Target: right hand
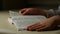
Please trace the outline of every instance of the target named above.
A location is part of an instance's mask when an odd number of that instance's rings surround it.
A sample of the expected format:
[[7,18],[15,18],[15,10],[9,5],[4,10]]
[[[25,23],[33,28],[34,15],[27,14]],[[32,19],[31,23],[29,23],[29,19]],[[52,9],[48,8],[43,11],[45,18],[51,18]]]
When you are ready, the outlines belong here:
[[[60,16],[54,16],[52,17],[51,17],[41,22],[38,22],[32,25],[28,26],[26,30],[31,31],[41,31],[50,30],[54,30],[56,26],[57,22],[54,22],[60,18]],[[60,22],[59,21],[59,23],[60,23]]]
[[45,9],[41,9],[33,8],[27,8],[20,10],[19,12],[19,14],[21,10],[21,13],[23,15],[44,15],[45,17],[46,14],[44,10]]

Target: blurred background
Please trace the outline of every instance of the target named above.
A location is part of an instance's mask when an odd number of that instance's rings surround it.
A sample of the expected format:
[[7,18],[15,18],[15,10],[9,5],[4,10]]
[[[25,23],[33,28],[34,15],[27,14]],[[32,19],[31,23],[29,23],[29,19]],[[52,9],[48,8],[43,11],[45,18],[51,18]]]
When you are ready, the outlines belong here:
[[39,8],[52,9],[57,9],[57,8],[60,4],[60,0],[0,0],[0,10],[14,10],[12,9],[16,10],[24,8],[28,8],[31,7],[35,8]]

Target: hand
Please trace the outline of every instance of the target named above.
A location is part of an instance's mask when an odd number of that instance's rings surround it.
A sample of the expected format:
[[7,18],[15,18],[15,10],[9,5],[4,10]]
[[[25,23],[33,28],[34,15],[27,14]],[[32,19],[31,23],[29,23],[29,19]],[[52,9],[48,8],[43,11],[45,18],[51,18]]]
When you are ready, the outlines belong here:
[[[37,22],[37,23],[27,27],[27,29],[28,31],[43,31],[43,30],[47,30],[50,29],[51,30],[53,28],[51,26],[52,25],[52,23],[49,23],[45,21],[44,22]],[[51,28],[50,27],[51,27]]]
[[[54,21],[58,19],[60,17],[54,16],[52,17],[47,19],[41,22],[37,22],[37,23],[27,27],[27,30],[32,31],[39,31],[48,30],[52,30],[55,26],[55,25]],[[53,26],[53,24],[54,24],[54,25]]]
[[21,10],[21,13],[23,15],[44,15],[45,17],[46,14],[44,10],[45,9],[41,9],[33,8],[27,8],[20,10],[19,12],[19,14]]
[[58,19],[55,21],[57,25],[60,25],[60,16],[58,15],[57,14]]

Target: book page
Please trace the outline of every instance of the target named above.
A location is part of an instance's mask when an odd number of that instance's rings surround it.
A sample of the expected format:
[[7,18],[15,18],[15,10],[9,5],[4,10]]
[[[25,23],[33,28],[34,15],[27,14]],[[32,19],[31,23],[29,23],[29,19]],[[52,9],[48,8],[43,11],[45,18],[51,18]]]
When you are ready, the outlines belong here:
[[31,16],[27,15],[23,16],[24,15],[16,15],[16,13],[12,14],[11,12],[11,15],[13,15],[11,19],[14,24],[18,30],[23,30],[23,29],[28,27],[29,26],[34,24],[38,22],[40,22],[46,19],[46,17],[45,16],[37,15],[29,15]]

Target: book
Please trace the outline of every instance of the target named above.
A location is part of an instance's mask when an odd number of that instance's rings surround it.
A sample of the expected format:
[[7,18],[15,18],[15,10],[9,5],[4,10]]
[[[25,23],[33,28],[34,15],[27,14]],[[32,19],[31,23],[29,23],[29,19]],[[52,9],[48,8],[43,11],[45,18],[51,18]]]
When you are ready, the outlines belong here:
[[26,28],[31,25],[35,24],[36,22],[40,22],[46,19],[46,17],[45,16],[37,15],[24,15],[18,14],[18,13],[13,11],[9,11],[9,15],[10,15],[8,18],[8,20],[10,24],[14,24],[16,26],[17,30],[21,30],[20,31],[24,30],[24,28]]

